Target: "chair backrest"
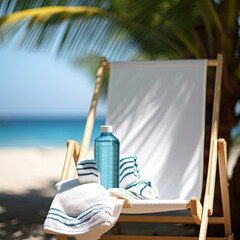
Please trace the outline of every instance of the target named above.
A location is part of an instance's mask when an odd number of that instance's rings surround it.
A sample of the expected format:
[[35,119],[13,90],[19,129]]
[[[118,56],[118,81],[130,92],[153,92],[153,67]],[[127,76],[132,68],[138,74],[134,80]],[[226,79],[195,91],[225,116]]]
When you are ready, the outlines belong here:
[[112,125],[114,134],[119,138],[121,153],[133,153],[137,155],[141,173],[142,176],[153,181],[157,185],[161,199],[189,199],[193,196],[200,198],[202,190],[204,145],[204,139],[206,84],[207,60],[170,60],[166,61],[142,61],[122,63],[110,63],[110,76],[108,92],[108,106],[106,123]]

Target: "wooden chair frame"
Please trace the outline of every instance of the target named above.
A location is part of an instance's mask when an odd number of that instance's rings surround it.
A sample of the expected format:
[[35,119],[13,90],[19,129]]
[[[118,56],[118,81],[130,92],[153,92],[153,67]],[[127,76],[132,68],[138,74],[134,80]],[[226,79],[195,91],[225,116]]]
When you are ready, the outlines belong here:
[[[225,139],[218,139],[218,130],[219,120],[220,104],[221,88],[222,74],[223,58],[222,54],[218,54],[217,59],[208,60],[208,67],[216,67],[213,107],[209,156],[206,186],[203,205],[200,202],[198,198],[192,197],[186,206],[191,211],[191,216],[159,216],[137,215],[126,215],[120,216],[118,222],[139,223],[149,223],[188,224],[195,224],[200,225],[199,237],[177,237],[155,236],[144,236],[122,235],[103,235],[100,240],[118,240],[122,239],[135,240],[159,240],[166,239],[170,240],[181,239],[187,239],[191,240],[196,239],[202,240],[206,239],[207,233],[208,224],[224,225],[225,237],[217,237],[207,238],[208,239],[217,240],[224,239],[228,240],[233,239],[231,225],[229,195],[227,172],[227,145]],[[110,65],[105,58],[101,58],[101,64],[97,72],[95,88],[89,113],[87,119],[81,149],[76,141],[71,140],[67,142],[67,152],[61,177],[61,181],[68,179],[69,171],[72,158],[74,159],[75,164],[77,164],[78,160],[85,158],[87,154],[91,136],[95,117],[97,103],[99,98],[103,81],[105,69],[109,69]],[[213,208],[217,162],[219,167],[220,185],[222,202],[223,216],[221,217],[213,217]],[[68,236],[58,235],[58,240],[63,240]],[[126,200],[123,207],[131,207]],[[75,170],[74,178],[78,177]]]

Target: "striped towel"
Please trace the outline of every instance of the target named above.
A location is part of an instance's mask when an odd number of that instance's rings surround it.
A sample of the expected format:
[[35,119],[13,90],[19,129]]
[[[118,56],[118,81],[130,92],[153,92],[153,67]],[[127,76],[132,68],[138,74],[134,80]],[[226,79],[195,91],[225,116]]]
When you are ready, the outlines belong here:
[[138,166],[137,162],[137,158],[136,155],[129,155],[125,154],[120,156],[119,173],[119,187],[124,189],[133,184],[140,179],[140,175]]
[[[140,175],[139,164],[138,166],[137,160],[137,156],[132,154],[124,154],[126,155],[121,155],[120,159],[119,186],[120,188],[124,188],[132,194],[139,199],[158,199],[159,196],[157,187],[150,181],[142,179]],[[123,192],[121,192],[116,189],[114,190],[115,194],[119,193],[118,195],[122,197]]]
[[145,199],[140,195],[136,193],[130,191],[122,188],[112,188],[108,189],[108,190],[111,196],[113,196],[121,199],[130,200],[138,200],[143,199],[141,200]]
[[88,239],[94,240],[95,239],[99,239],[102,234],[110,229],[116,222],[120,214],[122,208],[123,200],[111,197],[107,190],[99,184],[95,183],[84,184],[80,185],[78,179],[68,180],[57,184],[58,191],[52,203],[44,224],[44,231],[48,233],[74,235],[76,235],[76,238],[81,240]]
[[122,155],[120,161],[120,188],[113,188],[107,190],[99,184],[100,177],[96,167],[96,162],[93,160],[85,159],[80,161],[77,166],[78,175],[78,179],[64,181],[57,184],[57,194],[52,203],[44,224],[44,231],[48,233],[59,234],[73,235],[80,240],[92,240],[99,239],[101,235],[114,226],[121,212],[124,199],[130,200],[149,199],[154,199],[158,197],[157,189],[154,184],[149,181],[141,179],[140,173],[137,162],[137,157],[134,155]]
[[80,161],[79,161],[77,165],[77,171],[80,184],[93,183],[100,183],[100,180],[99,173],[97,170],[96,161],[92,159],[84,159]]

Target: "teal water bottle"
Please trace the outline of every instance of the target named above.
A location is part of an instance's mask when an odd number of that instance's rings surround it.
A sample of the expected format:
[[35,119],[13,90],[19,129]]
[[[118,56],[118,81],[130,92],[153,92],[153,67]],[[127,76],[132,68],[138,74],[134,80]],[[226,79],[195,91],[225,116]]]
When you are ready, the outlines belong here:
[[100,181],[101,185],[105,187],[106,189],[113,188],[118,188],[119,186],[119,153],[120,143],[118,139],[112,134],[112,126],[108,125],[103,125],[105,126],[101,126],[101,135],[95,139],[94,144],[94,157],[96,161],[98,170],[100,173]]

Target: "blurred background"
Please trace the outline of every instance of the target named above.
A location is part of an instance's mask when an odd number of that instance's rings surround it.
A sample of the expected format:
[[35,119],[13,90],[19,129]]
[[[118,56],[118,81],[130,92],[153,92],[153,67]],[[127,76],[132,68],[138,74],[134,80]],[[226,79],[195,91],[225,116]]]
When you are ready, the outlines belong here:
[[[218,53],[222,53],[224,57],[223,82],[222,87],[219,137],[224,137],[228,143],[228,170],[233,230],[236,238],[240,238],[240,190],[239,186],[240,176],[240,66],[239,62],[240,48],[240,1],[234,0],[120,0],[35,0],[0,0],[0,165],[0,239],[49,239],[53,237],[42,232],[42,225],[53,197],[56,192],[54,186],[60,177],[66,150],[66,141],[72,139],[81,142],[94,88],[96,71],[102,56],[106,57],[108,62],[115,61],[202,58],[215,59]],[[98,136],[100,125],[105,122],[107,79],[105,79],[103,89],[98,108],[90,146],[89,156],[92,156],[92,141]],[[213,88],[212,72],[208,72],[210,80],[207,87],[206,133],[205,156],[205,175],[207,161],[210,131]],[[221,215],[219,184],[217,185],[215,200],[215,214]]]

